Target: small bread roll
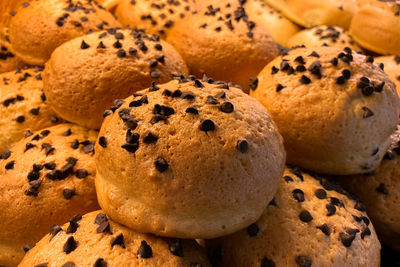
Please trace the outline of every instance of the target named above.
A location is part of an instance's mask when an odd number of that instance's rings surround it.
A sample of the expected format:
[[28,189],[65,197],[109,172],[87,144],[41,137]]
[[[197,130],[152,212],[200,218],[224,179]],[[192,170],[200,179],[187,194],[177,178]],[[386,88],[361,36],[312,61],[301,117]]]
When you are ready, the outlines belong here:
[[379,168],[374,172],[363,175],[344,177],[339,180],[342,185],[356,195],[366,206],[369,214],[378,234],[380,240],[387,245],[396,250],[400,251],[400,208],[399,204],[400,194],[400,149],[399,145],[400,137],[400,125],[397,130],[392,136],[392,145],[385,155]]
[[[193,240],[166,239],[147,234],[137,232],[117,223],[101,211],[96,211],[82,216],[75,216],[67,223],[62,226],[53,226],[49,234],[45,235],[27,254],[19,266],[21,267],[44,266],[40,264],[46,263],[46,266],[63,266],[67,267],[78,266],[93,266],[97,267],[106,266],[163,266],[167,267],[184,266],[198,267],[196,266],[211,267],[206,255],[200,246]],[[69,231],[72,227],[74,231]]]
[[186,64],[176,50],[166,42],[160,41],[158,36],[150,36],[135,30],[117,30],[114,29],[79,37],[65,43],[56,49],[47,63],[44,73],[44,89],[50,104],[60,117],[88,128],[99,129],[103,120],[103,111],[112,105],[114,99],[126,97],[137,91],[148,87],[152,81],[159,83],[170,81],[174,74],[188,74]]
[[400,8],[398,3],[394,1],[374,1],[369,4],[363,5],[355,15],[351,23],[349,32],[357,43],[364,48],[380,54],[391,54],[400,55]]
[[10,25],[10,40],[16,55],[26,62],[33,65],[43,65],[49,58],[54,49],[63,43],[74,38],[85,34],[89,32],[102,30],[109,27],[116,27],[120,26],[112,14],[104,10],[96,1],[88,0],[37,0],[30,3],[26,3],[16,14],[11,20]]
[[217,83],[210,79],[202,82],[193,78],[178,77],[176,80],[141,91],[124,100],[117,100],[103,123],[96,148],[96,164],[97,168],[96,187],[99,203],[105,213],[121,224],[144,233],[151,233],[161,236],[185,238],[214,238],[237,231],[257,220],[273,196],[283,172],[285,156],[281,138],[267,111],[258,101],[226,83]]
[[295,168],[288,167],[285,172],[274,199],[257,222],[238,232],[210,242],[212,260],[215,266],[229,266],[233,267],[246,266],[296,266],[300,267],[321,266],[341,267],[346,266],[361,266],[376,267],[380,266],[380,244],[363,204],[354,200],[339,186],[321,177],[314,177]]
[[16,71],[0,74],[0,153],[4,152],[14,144],[24,137],[27,130],[31,131],[35,131],[55,125],[61,121],[47,103],[45,94],[43,93],[42,71],[41,67],[23,69]]
[[167,41],[175,47],[185,60],[189,68],[191,74],[201,77],[205,74],[219,80],[229,80],[241,86],[247,93],[249,89],[249,79],[257,75],[265,65],[278,55],[278,49],[276,44],[266,28],[260,23],[254,22],[251,17],[247,14],[245,6],[243,6],[244,1],[235,1],[225,0],[217,1],[208,0],[201,3],[196,7],[199,11],[184,18],[180,23],[176,25],[168,32]]
[[24,251],[38,241],[50,228],[54,224],[64,223],[77,213],[84,213],[98,209],[94,184],[94,177],[96,172],[94,158],[94,144],[98,132],[87,130],[81,127],[70,124],[60,124],[31,134],[13,146],[10,150],[2,154],[0,161],[0,189],[2,193],[0,197],[0,224],[0,266],[16,266],[24,255]]
[[396,84],[396,88],[399,95],[400,95],[400,56],[383,56],[379,57],[375,57],[375,62],[378,64],[383,64],[384,70],[392,81]]
[[320,173],[344,175],[349,174],[358,174],[370,172],[378,167],[390,143],[390,136],[397,124],[399,115],[399,100],[394,84],[378,65],[372,63],[373,59],[356,53],[348,48],[342,49],[331,47],[322,47],[318,48],[301,48],[290,51],[288,55],[277,58],[265,67],[258,77],[258,88],[249,92],[255,97],[267,108],[278,127],[285,141],[285,146],[288,156],[288,162],[297,166]]
[[337,25],[345,29],[348,29],[352,18],[354,14],[358,9],[357,0],[323,0],[325,1],[317,0],[264,0],[269,4],[283,13],[283,14],[296,23],[304,27],[309,27],[319,25]]
[[187,15],[190,15],[193,10],[193,4],[196,0],[137,0],[133,1],[129,0],[121,0],[116,8],[115,14],[123,26],[128,26],[132,28],[145,30],[144,31],[149,34],[157,34],[164,38],[167,31],[176,24],[180,23],[182,18],[183,18]]
[[299,32],[293,36],[288,40],[288,47],[294,47],[299,46],[312,47],[331,46],[335,47],[342,48],[348,47],[354,50],[361,49],[357,44],[355,44],[351,36],[342,28],[338,26],[333,26],[323,25],[321,26],[317,26],[307,29],[303,30]]
[[245,6],[246,10],[250,17],[257,23],[259,23],[266,27],[273,38],[277,43],[283,46],[287,46],[287,41],[295,34],[300,31],[300,27],[295,24],[281,14],[282,13],[271,6],[267,4],[262,0],[247,0]]

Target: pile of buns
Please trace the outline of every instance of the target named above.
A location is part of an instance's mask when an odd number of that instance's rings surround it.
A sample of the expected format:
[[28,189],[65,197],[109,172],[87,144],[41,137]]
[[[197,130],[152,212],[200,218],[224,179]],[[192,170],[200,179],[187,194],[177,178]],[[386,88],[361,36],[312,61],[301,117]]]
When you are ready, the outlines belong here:
[[382,246],[386,254],[400,251],[400,103],[397,91],[400,81],[400,5],[397,1],[359,0],[123,0],[3,0],[0,4],[0,266],[203,266],[399,266],[399,259],[381,256]]

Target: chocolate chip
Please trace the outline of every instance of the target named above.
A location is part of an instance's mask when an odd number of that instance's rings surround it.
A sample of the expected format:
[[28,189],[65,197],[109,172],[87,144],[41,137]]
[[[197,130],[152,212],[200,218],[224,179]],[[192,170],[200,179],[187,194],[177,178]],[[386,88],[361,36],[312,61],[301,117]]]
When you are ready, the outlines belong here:
[[219,103],[219,101],[215,98],[213,96],[209,95],[208,97],[207,95],[207,99],[206,104],[211,105],[218,105]]
[[379,85],[374,86],[374,90],[377,92],[382,92],[385,85],[385,82],[382,82],[378,84]]
[[23,123],[25,121],[25,117],[22,115],[21,115],[17,117],[16,120],[18,123]]
[[176,97],[174,98],[178,97],[181,97],[182,93],[179,89],[174,91],[173,91],[171,95],[171,97]]
[[15,161],[13,160],[11,161],[7,163],[6,162],[5,168],[6,170],[10,170],[14,169],[14,167]]
[[150,132],[149,132],[145,134],[143,138],[143,142],[149,144],[147,143],[152,143],[157,142],[158,138],[158,137],[154,135]]
[[361,238],[364,239],[365,236],[370,235],[371,235],[371,231],[370,231],[369,227],[367,227],[363,230],[362,230],[361,234]]
[[360,230],[356,229],[347,228],[346,230],[345,228],[345,232],[340,232],[339,235],[340,238],[342,243],[345,247],[350,247],[352,243],[356,236],[357,232]]
[[62,231],[62,228],[60,226],[56,225],[52,225],[51,229],[50,230],[50,234],[51,236],[49,241],[51,241],[54,237],[55,236],[61,231]]
[[36,108],[34,108],[30,110],[30,113],[35,116],[39,115],[40,107]]
[[290,182],[294,182],[293,178],[292,178],[289,176],[285,176],[283,177],[284,179],[287,183]]
[[77,248],[78,244],[75,240],[73,236],[70,236],[67,240],[63,247],[63,251],[67,254],[71,253],[73,251]]
[[[279,73],[279,69],[274,66],[271,68],[271,74],[273,75],[277,73],[278,71]],[[258,81],[257,79],[257,83],[258,85]]]
[[309,222],[313,220],[313,217],[308,211],[304,210],[299,214],[299,219],[304,222]]
[[208,119],[204,120],[203,120],[200,125],[200,130],[205,132],[212,131],[215,129],[215,125],[213,121]]
[[80,144],[79,145],[79,141],[78,140],[74,140],[73,144],[72,142],[71,144],[71,148],[74,149],[78,149]]
[[102,41],[101,40],[97,47],[97,49],[105,49],[106,47]]
[[29,183],[30,187],[24,192],[25,195],[30,196],[37,196],[39,192],[38,190],[42,182],[42,180],[38,179],[40,180],[30,181]]
[[194,87],[199,88],[204,88],[204,86],[200,81],[196,79],[194,82]]
[[327,205],[326,203],[326,208],[328,211],[328,212],[326,216],[331,216],[335,214],[336,213],[336,209],[335,205],[334,205],[330,203],[328,203]]
[[75,194],[76,196],[76,192],[75,189],[67,189],[67,188],[63,190],[63,194],[64,198],[68,200],[72,198]]
[[304,84],[308,84],[312,82],[311,81],[307,76],[303,75],[302,76],[300,80],[299,79],[300,83]]
[[232,103],[230,102],[225,102],[220,106],[220,110],[225,113],[232,113],[234,111],[234,107]]
[[111,243],[111,247],[115,247],[113,246],[118,245],[122,247],[123,248],[125,248],[124,242],[124,238],[122,233],[116,236],[117,237],[112,238]]
[[328,225],[326,224],[322,224],[324,225],[318,226],[316,227],[321,230],[325,235],[329,236],[330,234],[330,230]]
[[278,85],[276,87],[276,92],[279,92],[283,89],[287,87],[285,86],[284,86],[278,83]]
[[82,151],[86,154],[88,154],[94,152],[94,142],[92,142],[84,146]]
[[104,136],[100,136],[102,137],[99,137],[99,145],[104,148],[108,147],[107,146],[107,141],[105,137]]
[[300,267],[310,267],[312,266],[312,262],[310,258],[306,256],[300,255],[301,256],[297,256],[295,259],[296,264]]
[[377,192],[382,194],[384,195],[388,195],[388,191],[384,183],[380,183],[378,187],[376,189]]
[[348,80],[349,78],[350,80],[351,74],[350,70],[346,69],[342,71],[342,77],[343,75],[344,79]]
[[355,206],[353,207],[356,209],[363,212],[366,212],[367,210],[366,206],[360,202],[356,202]]
[[75,264],[73,262],[69,261],[70,262],[66,262],[66,263],[61,266],[63,267],[75,267]]
[[35,247],[35,244],[28,244],[24,245],[23,249],[25,253],[26,253],[34,247]]
[[76,221],[72,220],[70,220],[69,225],[66,232],[68,234],[75,233],[79,227],[79,225]]
[[82,49],[88,49],[90,47],[83,39],[80,47]]
[[138,248],[137,253],[140,258],[151,258],[152,256],[152,249],[145,240],[142,240],[141,243],[140,247]]
[[100,223],[97,229],[96,228],[97,233],[104,233],[106,232],[110,233],[110,227],[108,219],[106,218],[105,220]]
[[125,50],[121,49],[120,48],[117,52],[117,56],[120,58],[124,58],[126,55],[126,54]]
[[174,240],[169,243],[169,250],[171,253],[172,254],[179,257],[183,257],[184,255],[183,248],[181,240],[177,239],[178,240]]
[[251,224],[249,227],[248,225],[247,232],[250,237],[254,237],[258,235],[259,229],[258,225],[255,223]]
[[296,201],[297,199],[297,202],[303,202],[305,201],[304,192],[300,189],[294,189],[292,192],[293,197]]
[[159,78],[160,77],[160,73],[156,70],[152,71],[150,73],[151,78]]
[[276,266],[274,261],[273,261],[270,259],[266,257],[264,257],[261,261],[261,267],[274,267]]
[[43,263],[35,265],[34,267],[47,267],[48,263],[46,262],[47,263]]
[[394,154],[392,152],[388,152],[384,155],[383,160],[394,160],[395,158]]
[[93,267],[107,267],[107,263],[105,262],[103,258],[98,258],[93,265]]
[[368,117],[374,116],[374,112],[370,109],[367,107],[362,107],[363,112],[364,110],[363,116],[364,120],[366,118],[370,118]]
[[239,152],[244,153],[246,153],[248,150],[248,142],[245,140],[241,140],[237,142],[236,148],[237,148]]
[[323,189],[316,189],[314,193],[317,198],[321,199],[325,199],[327,198],[327,194],[325,190]]
[[181,97],[184,99],[190,100],[194,100],[195,98],[195,97],[194,93],[190,92],[184,92]]
[[[253,91],[257,89],[258,85],[258,78],[256,77],[251,77],[250,80],[249,86]],[[276,71],[280,71],[274,67],[272,67],[276,69]]]
[[198,112],[197,108],[193,107],[188,107],[190,108],[187,108],[185,112],[188,113],[197,115],[198,114],[200,113]]
[[340,85],[343,85],[346,81],[346,79],[342,76],[340,76],[336,78],[336,83]]
[[320,55],[315,51],[314,51],[308,56],[313,57],[320,58]]
[[157,158],[154,163],[155,167],[158,171],[162,173],[168,170],[169,166],[168,162],[163,158],[159,157],[161,158]]

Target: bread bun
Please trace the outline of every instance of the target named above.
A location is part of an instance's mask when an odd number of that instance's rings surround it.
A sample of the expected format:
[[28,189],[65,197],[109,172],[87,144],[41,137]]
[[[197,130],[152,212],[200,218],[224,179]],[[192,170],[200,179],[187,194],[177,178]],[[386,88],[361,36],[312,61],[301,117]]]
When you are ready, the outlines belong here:
[[245,6],[246,10],[249,15],[255,22],[263,25],[269,32],[275,41],[282,46],[286,46],[289,39],[300,30],[300,27],[295,24],[281,14],[281,12],[267,4],[262,0],[247,0]]
[[44,73],[44,90],[53,109],[64,119],[92,129],[99,129],[103,120],[103,111],[111,106],[114,99],[126,97],[137,91],[148,87],[152,81],[159,83],[166,82],[172,79],[173,74],[187,74],[186,64],[173,47],[167,43],[159,40],[158,36],[150,36],[134,30],[117,30],[113,29],[76,38],[63,44],[55,50],[46,65]]
[[186,238],[213,238],[234,232],[256,221],[272,198],[274,194],[284,167],[285,155],[281,138],[267,111],[257,101],[240,90],[225,83],[214,83],[212,79],[204,82],[191,78],[177,77],[177,80],[141,91],[124,100],[117,100],[103,123],[96,148],[96,164],[97,168],[96,187],[99,203],[105,213],[118,222],[138,231],[163,236]]
[[364,48],[380,54],[391,54],[400,55],[400,6],[394,1],[374,1],[369,4],[363,5],[354,16],[349,31],[355,41]]
[[322,173],[341,175],[367,173],[377,168],[390,143],[390,136],[397,124],[398,119],[399,100],[394,84],[378,65],[372,63],[372,58],[357,54],[348,48],[342,49],[331,47],[321,47],[319,48],[301,48],[290,51],[288,55],[279,57],[266,66],[258,77],[258,86],[256,90],[250,92],[252,96],[256,97],[269,111],[285,141],[288,162],[300,167]]
[[269,62],[278,55],[278,49],[273,39],[266,28],[260,23],[256,23],[247,15],[245,7],[241,4],[245,1],[231,1],[227,0],[217,1],[212,1],[208,0],[200,4],[196,7],[199,11],[184,18],[181,23],[177,24],[168,32],[167,41],[175,47],[185,60],[189,68],[190,73],[200,77],[205,74],[219,80],[230,80],[239,85],[248,93],[249,79],[254,76]]
[[279,10],[290,19],[301,26],[308,27],[319,25],[337,25],[345,29],[348,29],[352,18],[358,8],[357,4],[357,0],[323,0],[325,1],[317,0],[266,0],[267,3]]
[[6,73],[0,74],[0,153],[4,152],[14,144],[24,137],[27,130],[34,131],[55,125],[61,121],[47,103],[45,94],[43,93],[42,68],[28,68]]
[[[194,266],[211,267],[202,248],[193,240],[166,239],[147,234],[138,233],[115,222],[109,217],[101,211],[96,211],[82,216],[76,216],[71,219],[70,223],[64,224],[62,227],[56,226],[52,228],[58,231],[53,230],[48,234],[29,251],[19,266],[24,267],[37,266],[46,262],[48,266],[162,266],[170,267],[183,266]],[[73,224],[75,232],[67,233]]]
[[173,0],[175,1],[167,0],[137,0],[133,1],[129,0],[121,0],[116,8],[115,13],[122,25],[144,30],[147,34],[157,34],[164,38],[167,31],[176,24],[180,23],[182,18],[189,14],[193,9],[193,4],[196,0]]
[[43,65],[49,58],[54,49],[63,43],[74,38],[85,34],[89,32],[101,30],[104,28],[120,26],[112,14],[104,10],[96,1],[88,0],[37,0],[23,6],[10,21],[10,40],[16,55],[26,62],[33,65]]
[[380,266],[380,244],[373,227],[365,211],[365,206],[349,197],[346,192],[337,185],[321,177],[314,177],[295,168],[287,168],[281,181],[276,195],[259,220],[245,229],[231,235],[220,238],[211,242],[212,259],[215,266],[301,266],[330,266],[334,267],[351,266],[363,266],[376,267]]
[[342,27],[336,26],[320,25],[322,26],[317,26],[303,30],[292,36],[288,41],[288,47],[304,46],[309,47],[333,46],[334,47],[342,48],[348,47],[354,50],[361,49],[357,44],[356,45],[350,35]]
[[374,172],[364,175],[353,176],[349,177],[347,176],[340,179],[340,183],[356,195],[366,206],[369,214],[378,234],[380,240],[387,245],[396,250],[400,250],[400,208],[398,203],[400,196],[400,150],[399,146],[400,136],[400,129],[398,125],[398,130],[392,136],[392,145],[385,155],[380,167]]
[[98,209],[94,184],[94,177],[96,172],[93,154],[94,143],[98,132],[87,130],[81,127],[69,124],[61,124],[34,133],[23,139],[12,147],[9,152],[3,153],[0,162],[0,189],[2,193],[0,197],[0,224],[0,266],[16,266],[24,255],[24,246],[36,243],[50,228],[54,224],[59,224],[65,222],[74,215],[78,213],[84,213]]

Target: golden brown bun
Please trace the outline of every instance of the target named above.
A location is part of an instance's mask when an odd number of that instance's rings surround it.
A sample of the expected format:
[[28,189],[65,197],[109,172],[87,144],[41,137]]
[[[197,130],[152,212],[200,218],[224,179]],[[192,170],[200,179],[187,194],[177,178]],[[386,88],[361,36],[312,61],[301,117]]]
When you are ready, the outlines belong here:
[[95,167],[93,146],[97,136],[97,132],[87,130],[81,127],[70,124],[61,124],[44,130],[36,132],[17,143],[10,150],[12,154],[4,153],[0,162],[0,210],[3,210],[0,214],[0,265],[11,266],[18,264],[24,255],[24,246],[28,244],[34,244],[50,229],[51,225],[63,223],[77,213],[84,213],[98,209],[94,185]]
[[16,71],[0,74],[0,154],[24,137],[26,130],[35,131],[57,124],[61,121],[47,103],[46,98],[43,92],[43,84],[41,75],[42,73],[41,68],[29,68]]
[[10,40],[17,56],[26,62],[33,65],[43,65],[49,58],[54,49],[63,43],[74,38],[85,34],[89,32],[101,30],[104,28],[121,26],[112,14],[104,10],[95,1],[85,0],[81,1],[73,0],[39,0],[30,3],[27,7],[20,9],[10,22]]
[[[188,65],[190,73],[200,77],[205,74],[219,80],[229,80],[240,85],[247,93],[248,89],[249,79],[254,76],[269,62],[278,55],[278,51],[277,46],[266,28],[260,23],[254,23],[251,17],[247,18],[247,13],[237,1],[221,0],[223,1],[213,1],[209,0],[200,3],[207,6],[209,3],[210,9],[199,6],[199,12],[185,17],[182,22],[176,25],[168,32],[167,41],[173,45],[182,56]],[[226,6],[230,3],[229,7]]]
[[400,54],[400,7],[397,6],[396,2],[390,2],[374,1],[369,4],[363,5],[355,15],[351,23],[350,29],[349,31],[355,41],[364,48],[380,54]]
[[[74,39],[65,43],[56,49],[47,63],[44,73],[44,88],[50,104],[60,117],[88,128],[99,129],[103,120],[103,111],[111,106],[114,99],[127,97],[134,92],[148,87],[153,80],[159,83],[166,82],[172,79],[173,74],[188,74],[186,64],[175,49],[167,43],[159,40],[157,36],[148,36],[140,32],[127,30],[94,33]],[[82,49],[83,45],[87,49]]]
[[182,18],[183,18],[187,15],[190,15],[190,11],[193,11],[193,3],[197,0],[137,0],[133,1],[129,0],[121,0],[116,8],[115,14],[123,26],[128,26],[132,28],[145,30],[146,33],[151,34],[158,34],[163,38],[165,37],[165,33],[175,25],[180,23]]
[[96,187],[99,203],[102,208],[113,220],[144,233],[151,233],[162,236],[186,238],[213,238],[234,232],[256,221],[274,195],[284,167],[285,155],[281,138],[266,109],[254,99],[238,89],[224,84],[192,81],[182,78],[140,92],[138,96],[116,101],[113,108],[115,112],[106,118],[102,126],[96,151],[96,164],[97,168]]
[[397,124],[398,118],[399,100],[394,84],[384,72],[375,64],[370,63],[370,58],[356,53],[349,49],[342,50],[332,47],[308,48],[301,48],[290,51],[288,55],[277,58],[265,67],[258,77],[259,81],[257,90],[251,92],[269,111],[285,141],[285,147],[288,154],[288,162],[303,168],[321,173],[334,174],[357,174],[369,172],[377,168],[390,143],[390,136]]
[[269,4],[280,11],[290,19],[301,26],[308,27],[319,25],[338,25],[345,29],[348,29],[352,18],[358,7],[357,6],[356,0],[280,0],[264,0]]
[[1,27],[0,25],[0,73],[2,73],[10,71],[25,66],[25,64],[21,59],[16,56],[13,49],[12,48],[11,44],[9,43],[8,28],[6,27]]
[[384,68],[384,70],[392,81],[396,84],[396,88],[399,95],[400,91],[400,56],[383,56],[379,57],[375,57],[375,62],[378,64],[383,64]]
[[[219,266],[288,266],[292,267],[321,266],[341,267],[346,266],[357,266],[376,267],[380,266],[380,244],[373,227],[362,204],[349,198],[346,192],[337,185],[321,177],[316,178],[297,169],[287,168],[281,181],[276,195],[260,219],[249,227],[231,235],[212,241],[211,245],[215,261],[219,262]],[[222,260],[218,261],[216,257],[216,248],[222,256]]]
[[310,48],[312,47],[331,46],[335,47],[342,48],[348,47],[354,50],[361,49],[357,44],[356,45],[350,35],[342,28],[338,26],[331,26],[323,25],[321,26],[317,26],[307,29],[301,31],[296,34],[289,39],[288,43],[288,47],[305,46]]
[[379,168],[374,172],[364,176],[360,175],[358,176],[344,177],[340,179],[341,184],[355,194],[366,206],[369,214],[378,234],[380,240],[384,243],[396,250],[400,250],[400,208],[399,204],[400,194],[400,159],[399,155],[400,151],[399,145],[400,137],[400,130],[397,130],[392,136],[392,143],[391,147],[385,156]]
[[274,40],[278,43],[283,46],[287,46],[287,41],[295,34],[300,31],[300,27],[295,24],[281,14],[281,12],[267,4],[262,0],[248,0],[245,5],[246,10],[250,17],[256,21],[256,22],[261,24],[267,28]]
[[[22,267],[30,267],[45,263],[49,266],[146,266],[158,267],[159,266],[174,267],[195,266],[209,267],[211,266],[205,254],[200,246],[193,240],[166,239],[147,234],[138,233],[119,224],[113,221],[101,211],[95,211],[80,217],[75,218],[76,232],[67,235],[67,230],[70,226],[70,223],[64,224],[59,232],[52,237],[51,233],[47,234],[27,254],[19,266]],[[71,265],[63,265],[67,263]]]

